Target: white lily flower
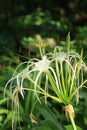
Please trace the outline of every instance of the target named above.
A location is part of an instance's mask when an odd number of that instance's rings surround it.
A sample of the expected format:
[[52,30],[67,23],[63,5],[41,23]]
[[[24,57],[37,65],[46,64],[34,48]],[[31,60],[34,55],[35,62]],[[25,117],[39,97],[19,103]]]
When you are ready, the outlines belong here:
[[35,63],[35,67],[38,71],[43,72],[47,72],[50,64],[50,59],[49,61],[45,55],[43,58],[43,59]]
[[64,52],[57,52],[56,56],[58,60],[58,61],[62,63],[66,58],[66,53]]
[[[51,68],[51,65],[52,61],[47,59],[47,58],[45,55],[42,60],[36,60],[38,61],[34,63],[33,62],[34,66],[28,73],[28,79],[31,80],[30,74],[33,73],[37,72],[36,78],[33,79],[35,93],[37,97],[37,98],[40,102],[37,91],[39,88],[38,87],[38,83],[40,82],[38,82],[40,78],[43,73],[45,74],[45,78],[44,89],[47,93],[48,89],[48,73],[47,75],[48,70],[51,71],[52,74],[54,78],[57,89],[59,92],[59,86],[57,76],[55,70],[54,70],[52,66]],[[45,94],[45,101],[46,103],[46,98],[47,98]]]
[[[36,91],[37,87],[38,81],[42,73],[45,73],[46,75],[45,88],[45,92],[47,89],[48,81],[48,77],[46,73],[48,71],[51,61],[46,58],[48,57],[44,56],[43,59],[38,61],[39,62],[34,63],[35,67],[34,66],[34,71],[39,71],[35,80],[35,84],[34,87]],[[37,99],[40,101],[37,94],[36,92]],[[46,95],[45,98],[46,100]]]
[[27,67],[17,74],[16,74],[19,67],[24,64],[27,64],[29,62],[23,62],[25,63],[21,63],[16,69],[11,79],[6,83],[4,91],[4,98],[5,96],[5,92],[9,84],[10,88],[10,96],[11,96],[15,95],[13,94],[15,89],[17,89],[20,93],[23,99],[24,99],[23,85],[23,81],[26,76],[27,78],[27,74],[29,70],[29,67]]

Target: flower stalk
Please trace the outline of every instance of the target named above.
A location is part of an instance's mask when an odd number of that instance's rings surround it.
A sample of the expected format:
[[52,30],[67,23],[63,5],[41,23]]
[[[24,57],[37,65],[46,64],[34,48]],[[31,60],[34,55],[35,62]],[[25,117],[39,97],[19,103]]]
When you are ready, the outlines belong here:
[[68,119],[68,115],[69,117],[69,118],[72,124],[73,130],[77,130],[76,125],[74,119],[75,115],[73,106],[70,104],[66,106],[65,107],[65,114]]
[[75,122],[73,117],[69,114],[70,120],[72,124],[73,130],[77,130]]

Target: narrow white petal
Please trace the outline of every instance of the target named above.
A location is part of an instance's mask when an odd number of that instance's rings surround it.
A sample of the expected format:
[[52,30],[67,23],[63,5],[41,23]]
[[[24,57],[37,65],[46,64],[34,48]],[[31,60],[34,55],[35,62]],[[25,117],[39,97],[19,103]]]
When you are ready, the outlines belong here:
[[52,72],[54,76],[56,83],[58,91],[60,90],[59,87],[59,86],[56,74],[53,68],[51,67],[49,67],[49,68]]

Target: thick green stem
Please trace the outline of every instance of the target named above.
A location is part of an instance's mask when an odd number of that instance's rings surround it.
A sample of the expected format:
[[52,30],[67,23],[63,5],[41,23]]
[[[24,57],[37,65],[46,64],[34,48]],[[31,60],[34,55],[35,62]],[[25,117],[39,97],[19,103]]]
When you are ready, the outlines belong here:
[[77,130],[76,125],[74,119],[71,114],[69,114],[70,120],[72,124],[73,128],[73,130]]

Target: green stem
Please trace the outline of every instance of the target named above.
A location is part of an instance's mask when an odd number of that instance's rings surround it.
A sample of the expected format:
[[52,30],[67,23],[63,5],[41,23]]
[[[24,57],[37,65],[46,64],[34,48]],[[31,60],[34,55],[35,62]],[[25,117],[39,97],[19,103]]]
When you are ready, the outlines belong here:
[[69,114],[70,120],[72,124],[73,130],[77,130],[76,125],[74,119],[71,115],[72,114]]

